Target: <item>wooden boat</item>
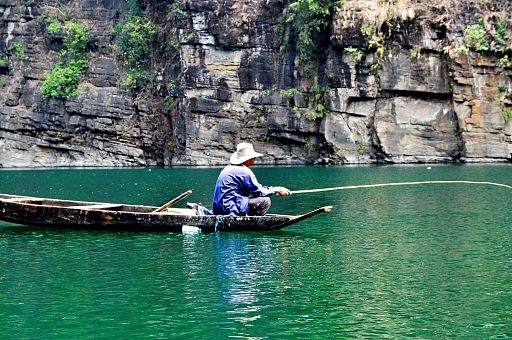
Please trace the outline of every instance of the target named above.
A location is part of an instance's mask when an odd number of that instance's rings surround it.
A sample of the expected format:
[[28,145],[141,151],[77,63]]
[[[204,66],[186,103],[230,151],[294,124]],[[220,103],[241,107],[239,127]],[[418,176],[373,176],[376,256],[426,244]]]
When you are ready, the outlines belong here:
[[151,231],[181,232],[186,228],[206,232],[223,231],[265,231],[281,229],[309,218],[321,213],[330,211],[332,207],[323,207],[302,215],[284,215],[270,214],[263,216],[248,216],[244,217],[205,215],[197,215],[193,209],[184,209],[170,208],[160,211],[162,207],[77,201],[0,194],[0,220],[25,225],[59,228],[116,230]]

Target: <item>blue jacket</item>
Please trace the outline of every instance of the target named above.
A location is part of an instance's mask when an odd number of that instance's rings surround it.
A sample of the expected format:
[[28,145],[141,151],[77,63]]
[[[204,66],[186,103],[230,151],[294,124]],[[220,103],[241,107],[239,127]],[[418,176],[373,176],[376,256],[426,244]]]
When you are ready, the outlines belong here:
[[274,188],[263,186],[259,183],[251,170],[243,164],[239,165],[234,165],[230,164],[222,170],[217,180],[213,200],[213,214],[218,215],[225,215],[244,216],[248,215],[248,202],[250,196],[269,196],[275,194]]

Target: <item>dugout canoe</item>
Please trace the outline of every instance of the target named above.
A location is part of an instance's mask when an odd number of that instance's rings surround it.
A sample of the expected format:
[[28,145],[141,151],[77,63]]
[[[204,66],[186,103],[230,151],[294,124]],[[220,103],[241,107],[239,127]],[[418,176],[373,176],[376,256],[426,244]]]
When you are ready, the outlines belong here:
[[203,232],[228,231],[267,231],[281,229],[309,218],[321,213],[330,211],[332,207],[324,207],[314,210],[302,215],[288,215],[268,214],[264,216],[250,216],[242,217],[207,215],[195,215],[195,210],[171,208],[162,212],[154,212],[159,207],[139,205],[118,204],[30,197],[4,194],[0,194],[0,220],[13,223],[40,227],[128,231],[153,231],[182,232],[184,228],[194,228]]

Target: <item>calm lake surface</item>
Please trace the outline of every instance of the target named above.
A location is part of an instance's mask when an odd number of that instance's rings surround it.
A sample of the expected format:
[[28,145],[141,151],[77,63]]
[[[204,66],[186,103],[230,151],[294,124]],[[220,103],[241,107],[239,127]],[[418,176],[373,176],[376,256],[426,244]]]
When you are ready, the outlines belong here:
[[[333,205],[335,210],[280,231],[263,233],[256,232],[204,234],[109,232],[42,229],[0,222],[0,339],[29,339],[204,338],[278,339],[293,338],[316,339],[353,337],[360,338],[512,338],[512,190],[494,186],[450,184],[347,190],[273,198],[272,212],[298,214],[326,205]],[[160,206],[188,188],[195,191],[187,200],[209,204],[219,168],[172,168],[162,169],[0,170],[0,192],[45,197],[153,205]],[[350,167],[254,167],[254,171],[262,184],[286,186],[293,190],[391,182],[437,180],[491,181],[512,185],[512,165],[434,166]]]

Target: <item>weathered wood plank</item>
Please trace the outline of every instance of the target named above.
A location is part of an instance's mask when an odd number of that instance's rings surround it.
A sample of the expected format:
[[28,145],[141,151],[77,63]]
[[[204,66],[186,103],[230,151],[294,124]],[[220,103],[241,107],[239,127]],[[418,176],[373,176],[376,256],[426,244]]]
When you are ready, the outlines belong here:
[[113,204],[105,203],[103,204],[84,205],[74,206],[67,206],[66,208],[78,209],[97,210],[102,210],[116,208],[121,207],[124,205],[122,204]]
[[23,197],[18,197],[20,198],[14,198],[0,199],[7,202],[24,202],[28,203],[33,202],[42,202],[45,200],[43,199],[39,199]]

